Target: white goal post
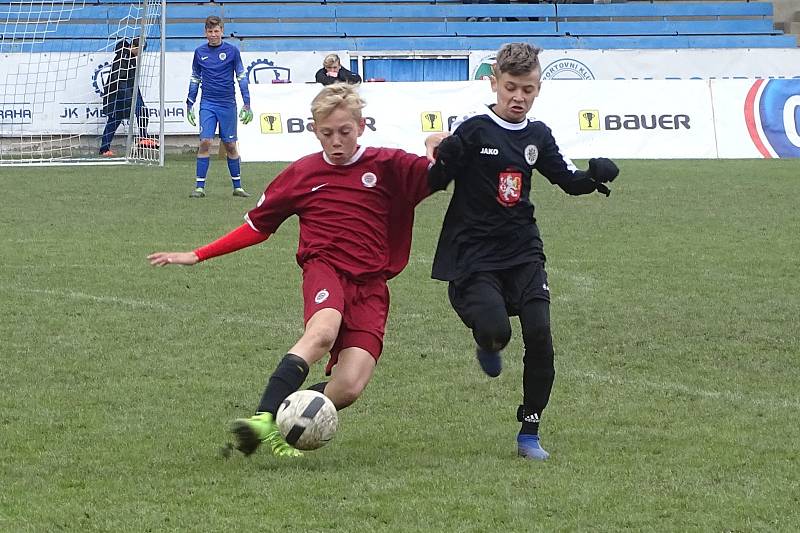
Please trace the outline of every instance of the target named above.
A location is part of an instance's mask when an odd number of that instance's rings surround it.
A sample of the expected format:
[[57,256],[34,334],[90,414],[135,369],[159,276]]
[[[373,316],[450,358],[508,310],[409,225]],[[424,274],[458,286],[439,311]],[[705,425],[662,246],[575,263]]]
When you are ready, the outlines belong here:
[[0,0],[0,153],[0,165],[118,164],[139,163],[164,165],[164,92],[166,0]]

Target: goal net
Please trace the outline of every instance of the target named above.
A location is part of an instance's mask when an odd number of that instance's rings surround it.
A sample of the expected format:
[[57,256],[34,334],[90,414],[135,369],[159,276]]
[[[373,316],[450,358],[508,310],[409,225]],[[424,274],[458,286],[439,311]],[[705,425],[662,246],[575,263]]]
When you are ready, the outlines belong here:
[[144,163],[163,164],[163,93],[165,0],[0,0],[0,159],[0,165],[23,164],[95,164]]

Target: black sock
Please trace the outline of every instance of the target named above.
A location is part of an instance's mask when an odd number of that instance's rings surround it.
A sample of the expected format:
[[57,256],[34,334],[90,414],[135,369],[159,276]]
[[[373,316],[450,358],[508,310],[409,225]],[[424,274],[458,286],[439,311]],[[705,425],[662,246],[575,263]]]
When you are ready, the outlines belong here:
[[308,390],[313,390],[321,393],[324,394],[324,390],[328,382],[320,382],[308,387]]
[[299,389],[308,374],[309,370],[308,364],[301,358],[293,354],[286,354],[280,362],[270,378],[263,394],[257,410],[258,413],[269,412],[274,416],[277,412],[278,408],[283,401],[288,396]]
[[520,434],[534,435],[538,435],[540,419],[540,414],[521,405],[517,409],[517,420],[522,423]]

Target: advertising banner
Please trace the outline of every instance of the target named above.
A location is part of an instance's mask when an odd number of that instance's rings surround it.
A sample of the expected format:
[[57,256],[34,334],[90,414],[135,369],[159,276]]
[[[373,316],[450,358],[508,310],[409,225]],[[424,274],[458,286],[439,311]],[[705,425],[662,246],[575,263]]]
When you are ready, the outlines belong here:
[[540,97],[534,104],[533,114],[550,126],[563,153],[569,157],[586,158],[600,156],[624,158],[715,158],[716,152],[711,97],[707,81],[694,80],[674,81],[596,81],[577,83],[566,81],[551,81],[543,83]]
[[[649,81],[629,82],[595,81],[578,84],[562,80],[545,83],[530,115],[544,121],[553,131],[564,155],[575,158],[601,156],[626,158],[715,158],[716,152],[711,97],[707,81]],[[414,153],[424,153],[424,138],[432,132],[446,131],[457,118],[495,100],[488,81],[469,82],[376,83],[363,85],[359,91],[368,103],[365,112],[367,127],[361,142],[375,146],[399,147]],[[319,144],[309,130],[311,100],[320,87],[256,86],[251,95],[258,120],[249,126],[240,128],[240,149],[244,161],[291,160],[319,150]]]
[[[543,50],[539,57],[542,67],[542,80],[622,80],[721,79],[763,78],[790,79],[800,79],[800,48],[770,48],[766,49],[685,49],[609,50]],[[489,74],[496,50],[469,52],[469,65],[472,80]]]
[[[5,54],[0,64],[0,86],[3,92],[0,102],[0,134],[25,134],[36,135],[59,134],[100,134],[107,120],[102,113],[102,96],[111,68],[112,54],[51,53],[47,54]],[[251,87],[257,85],[290,82],[294,85],[312,81],[326,54],[313,52],[243,52],[242,57]],[[196,134],[197,130],[186,122],[185,111],[193,53],[166,53],[165,98],[165,133],[170,134]],[[143,54],[141,92],[150,117],[158,118],[158,85],[152,80],[159,58],[154,54]],[[338,52],[343,64],[349,64],[348,52]]]
[[[621,158],[747,158],[800,157],[800,78],[681,80],[598,80],[586,75],[588,64],[561,62],[558,68],[587,78],[579,82],[561,79],[553,70],[544,69],[542,89],[530,114],[551,127],[565,156],[581,159],[600,155]],[[6,54],[0,64],[0,135],[46,135],[56,133],[99,135],[107,119],[101,112],[103,91],[110,69],[111,54],[68,54],[40,55]],[[307,53],[243,53],[256,121],[239,129],[243,157],[250,161],[287,161],[320,149],[310,129],[310,102],[322,86],[310,82],[324,55]],[[409,152],[422,153],[424,137],[433,132],[446,131],[456,118],[495,100],[488,80],[455,82],[365,83],[358,89],[367,101],[365,144],[404,148]],[[167,54],[165,129],[166,134],[196,136],[199,131],[184,120],[192,53]],[[144,87],[142,92],[151,117],[158,117],[156,87]],[[152,56],[144,56],[145,71],[154,68]],[[629,51],[648,56],[669,51]],[[751,50],[741,58],[758,57],[759,50]],[[781,68],[788,70],[800,62],[790,61]],[[770,64],[766,70],[780,73],[780,67]],[[692,67],[686,63],[684,50],[680,68]],[[344,63],[350,60],[346,52],[339,52]],[[794,51],[772,50],[779,56]]]
[[[446,131],[459,114],[478,107],[485,101],[490,101],[492,95],[488,82],[472,82],[371,83],[362,84],[359,91],[367,103],[364,113],[366,128],[361,142],[368,145],[401,148],[414,153],[424,153],[424,138],[431,133]],[[240,152],[244,161],[291,160],[320,150],[319,143],[307,127],[311,120],[310,103],[322,86],[286,86],[274,85],[253,87],[251,95],[257,120],[239,130]]]
[[800,158],[800,80],[715,80],[710,84],[713,95],[715,122],[718,145],[718,158]]

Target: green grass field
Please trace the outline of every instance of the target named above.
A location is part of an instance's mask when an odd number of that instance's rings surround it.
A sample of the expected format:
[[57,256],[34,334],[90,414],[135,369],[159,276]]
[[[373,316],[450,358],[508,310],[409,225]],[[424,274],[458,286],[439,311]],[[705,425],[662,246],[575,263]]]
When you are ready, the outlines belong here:
[[[218,454],[231,419],[252,413],[271,370],[302,331],[299,269],[294,261],[298,227],[293,219],[264,244],[190,268],[151,268],[144,257],[154,250],[190,250],[236,227],[257,198],[232,198],[223,162],[213,160],[206,199],[189,200],[195,163],[185,158],[161,167],[0,168],[0,377],[0,532],[98,531],[501,532],[601,531],[734,532],[800,530],[800,208],[800,167],[797,161],[623,161],[611,196],[569,197],[537,176],[533,191],[548,258],[557,371],[556,386],[542,425],[543,443],[553,456],[547,463],[525,462],[515,457],[515,411],[521,395],[521,352],[518,323],[499,379],[484,377],[474,360],[472,339],[447,303],[445,284],[430,279],[431,259],[449,192],[430,198],[419,207],[410,267],[392,283],[392,309],[383,358],[363,398],[342,414],[334,443],[299,460],[278,460],[265,453],[223,460]],[[244,185],[257,194],[283,165],[245,164]],[[322,365],[315,366],[308,383],[322,378]]]

